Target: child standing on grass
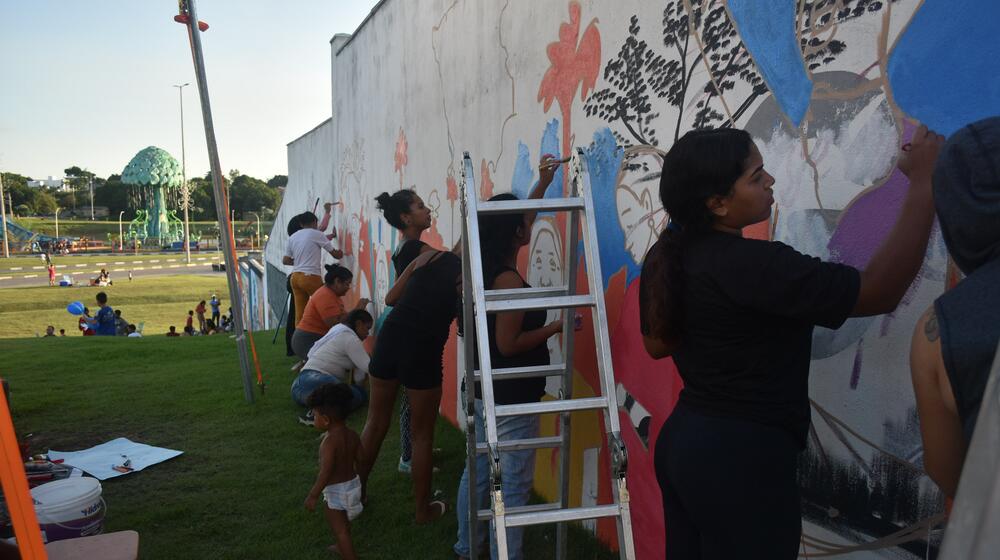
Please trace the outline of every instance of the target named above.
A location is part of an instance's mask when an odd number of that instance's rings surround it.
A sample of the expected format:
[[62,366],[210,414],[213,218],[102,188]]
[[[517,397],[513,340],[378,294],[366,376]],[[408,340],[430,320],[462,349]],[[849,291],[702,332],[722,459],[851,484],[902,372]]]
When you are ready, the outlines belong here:
[[199,323],[199,330],[202,334],[206,334],[206,320],[205,316],[206,310],[206,300],[201,300],[195,309]]
[[305,501],[305,508],[312,512],[321,493],[327,505],[325,515],[337,541],[329,550],[347,560],[357,559],[350,534],[350,522],[364,510],[361,500],[361,482],[357,473],[361,454],[361,442],[358,434],[346,426],[345,419],[349,412],[353,394],[349,386],[341,383],[332,383],[321,386],[311,393],[306,404],[312,409],[316,428],[325,431],[320,448],[320,469],[316,480]]

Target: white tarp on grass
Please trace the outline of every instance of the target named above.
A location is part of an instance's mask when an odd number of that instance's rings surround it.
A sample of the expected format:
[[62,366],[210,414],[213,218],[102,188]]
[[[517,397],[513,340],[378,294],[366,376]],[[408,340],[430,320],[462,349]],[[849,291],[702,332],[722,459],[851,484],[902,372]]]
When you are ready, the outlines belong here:
[[[63,452],[50,449],[48,454],[51,461],[62,460],[67,464],[79,468],[100,480],[104,480],[143,470],[147,467],[166,461],[183,453],[182,451],[161,448],[134,442],[126,438],[118,438],[82,451]],[[126,461],[131,461],[129,466],[133,469],[129,472],[120,472],[113,467],[122,465]]]

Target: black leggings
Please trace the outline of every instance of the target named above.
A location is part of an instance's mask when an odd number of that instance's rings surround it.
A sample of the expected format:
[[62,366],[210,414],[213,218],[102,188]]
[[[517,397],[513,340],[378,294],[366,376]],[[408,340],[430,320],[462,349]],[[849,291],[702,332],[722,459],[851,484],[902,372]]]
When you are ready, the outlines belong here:
[[666,560],[792,560],[797,557],[801,531],[800,502],[796,478],[797,458],[800,449],[791,434],[780,428],[740,419],[708,416],[679,403],[660,431],[655,448],[655,470],[662,494],[666,529]]

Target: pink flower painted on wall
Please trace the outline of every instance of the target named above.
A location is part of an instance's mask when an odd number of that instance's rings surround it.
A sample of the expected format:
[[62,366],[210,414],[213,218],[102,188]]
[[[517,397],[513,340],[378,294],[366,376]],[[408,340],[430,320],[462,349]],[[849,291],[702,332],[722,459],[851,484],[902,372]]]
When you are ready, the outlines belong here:
[[403,168],[407,165],[408,161],[407,151],[408,147],[406,136],[402,126],[399,131],[399,135],[396,143],[394,157],[394,171],[399,173],[400,179],[400,187],[402,190],[403,182]]

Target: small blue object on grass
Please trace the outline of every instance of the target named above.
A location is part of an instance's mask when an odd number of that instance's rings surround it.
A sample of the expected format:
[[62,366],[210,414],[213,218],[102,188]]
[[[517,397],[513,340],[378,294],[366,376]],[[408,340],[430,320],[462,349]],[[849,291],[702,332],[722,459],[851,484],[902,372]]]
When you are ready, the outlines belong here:
[[85,307],[81,301],[75,301],[67,305],[67,310],[70,314],[75,315],[82,315],[84,311]]

